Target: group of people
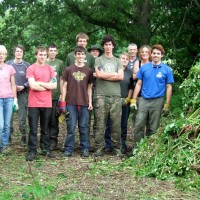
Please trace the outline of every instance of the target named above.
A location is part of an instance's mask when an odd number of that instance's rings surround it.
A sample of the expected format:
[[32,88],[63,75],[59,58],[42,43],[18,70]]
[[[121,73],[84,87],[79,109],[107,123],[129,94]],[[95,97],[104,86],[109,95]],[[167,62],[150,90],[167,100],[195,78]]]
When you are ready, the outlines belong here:
[[[31,65],[22,59],[25,52],[24,46],[18,45],[14,48],[14,59],[5,63],[7,52],[6,47],[0,44],[0,153],[5,154],[12,136],[13,128],[13,112],[18,109],[19,123],[19,129],[21,133],[21,145],[25,146],[28,145],[28,152],[26,156],[26,161],[32,161],[36,159],[38,146],[38,125],[40,120],[40,143],[41,154],[50,158],[54,157],[53,151],[58,148],[59,123],[59,116],[63,115],[67,115],[66,126],[66,135],[64,143],[64,150],[63,157],[72,157],[75,143],[75,130],[78,122],[78,126],[80,139],[80,151],[82,157],[88,157],[92,150],[90,138],[91,138],[90,131],[92,127],[95,144],[95,148],[94,157],[101,156],[106,152],[112,152],[116,155],[121,156],[127,154],[127,146],[126,142],[127,132],[127,127],[130,111],[134,109],[134,147],[133,152],[137,145],[144,136],[149,136],[156,131],[159,125],[162,112],[168,113],[172,94],[173,74],[171,68],[161,61],[165,52],[162,46],[158,44],[151,47],[147,45],[140,46],[138,57],[137,56],[138,51],[136,43],[128,45],[128,52],[122,52],[119,58],[115,57],[113,53],[115,46],[115,41],[110,35],[106,35],[101,42],[102,49],[95,45],[86,50],[89,38],[85,33],[79,33],[76,37],[76,46],[74,50],[67,55],[66,64],[65,68],[62,61],[56,58],[59,49],[54,45],[49,45],[47,49],[41,46],[36,48],[35,52],[36,62]],[[27,107],[28,108],[29,135],[26,129]],[[92,124],[91,118],[92,113],[94,119]]]

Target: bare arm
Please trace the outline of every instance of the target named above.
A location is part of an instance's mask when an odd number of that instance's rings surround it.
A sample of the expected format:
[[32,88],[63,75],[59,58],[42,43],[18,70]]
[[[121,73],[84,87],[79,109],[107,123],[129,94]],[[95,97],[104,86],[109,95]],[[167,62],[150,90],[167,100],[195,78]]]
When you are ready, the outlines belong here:
[[62,75],[60,78],[60,92],[62,95],[62,90],[63,84]]
[[133,99],[137,99],[137,98],[142,86],[142,80],[138,80],[135,87],[133,95]]
[[11,80],[10,78],[11,83],[11,87],[14,95],[14,98],[17,98],[17,90],[14,76],[15,75],[11,75]]
[[67,82],[65,81],[64,80],[62,86],[61,91],[62,89],[61,96],[61,101],[65,101],[65,100],[67,93]]
[[133,89],[129,89],[128,96],[129,97],[131,98],[133,94]]
[[167,84],[166,87],[166,103],[169,107],[170,105],[172,93],[172,84]]
[[92,102],[92,88],[93,84],[89,84],[87,90],[89,102],[88,110],[92,110],[93,109]]
[[52,81],[51,79],[50,82],[46,83],[47,82],[40,82],[40,86],[41,86],[48,90],[52,90],[57,88],[57,82],[56,78],[52,78],[55,80]]
[[95,68],[96,76],[98,78],[103,79],[107,79],[111,77],[116,75],[118,73],[114,72],[108,72],[110,73],[106,72],[105,72],[98,70],[98,67]]
[[99,78],[110,81],[116,81],[123,80],[124,74],[123,69],[121,69],[117,72],[105,72],[98,70],[98,68],[95,69],[96,73],[96,77]]
[[137,60],[134,65],[134,66],[133,70],[134,68],[133,73],[133,80],[136,80],[137,79],[136,75],[139,70],[139,61]]
[[34,78],[29,78],[28,80],[29,86],[32,90],[40,91],[44,91],[48,90],[43,87],[41,86],[40,85],[41,82],[36,82]]

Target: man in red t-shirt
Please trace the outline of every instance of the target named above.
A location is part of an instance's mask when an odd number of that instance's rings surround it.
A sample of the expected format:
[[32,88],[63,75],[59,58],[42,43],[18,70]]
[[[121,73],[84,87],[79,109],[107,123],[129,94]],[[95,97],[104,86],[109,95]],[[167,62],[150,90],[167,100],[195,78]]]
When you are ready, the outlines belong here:
[[78,124],[80,136],[80,141],[81,157],[89,157],[89,147],[90,149],[88,134],[89,110],[92,110],[92,94],[93,72],[89,67],[84,64],[84,60],[86,56],[86,51],[84,47],[79,46],[74,49],[75,63],[66,68],[63,74],[62,78],[63,82],[61,100],[59,110],[64,112],[66,104],[65,97],[67,102],[67,109],[70,114],[67,123],[67,133],[65,143],[65,151],[63,155],[64,157],[68,157],[72,156],[72,153],[74,149],[75,137],[74,133],[75,131],[77,121],[78,119]]
[[49,149],[50,145],[50,141],[49,124],[51,112],[52,104],[52,94],[51,90],[56,89],[57,85],[57,82],[54,71],[49,65],[45,64],[47,57],[47,49],[44,47],[37,47],[35,54],[36,58],[36,62],[27,69],[26,77],[27,77],[30,89],[29,91],[28,104],[28,114],[29,128],[30,128],[28,145],[29,151],[26,157],[26,161],[32,161],[36,158],[37,148],[37,138],[38,122],[40,117],[41,136],[40,141],[40,147],[44,156],[50,157],[54,157],[53,156]]

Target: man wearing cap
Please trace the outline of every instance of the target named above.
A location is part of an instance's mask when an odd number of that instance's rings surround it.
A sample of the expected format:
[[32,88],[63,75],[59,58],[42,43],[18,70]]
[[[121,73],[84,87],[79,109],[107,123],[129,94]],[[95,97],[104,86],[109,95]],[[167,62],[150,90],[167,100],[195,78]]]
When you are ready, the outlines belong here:
[[88,52],[93,55],[94,59],[95,59],[100,56],[100,55],[102,52],[102,50],[96,45],[91,46],[93,47],[88,48]]
[[[95,59],[101,55],[102,53],[101,47],[100,49],[97,45],[93,45],[92,47],[88,48],[88,51],[94,58]],[[94,104],[95,96],[96,96],[96,92],[95,87],[96,89],[96,84],[95,71],[94,74],[94,80],[93,84],[92,97],[93,104]],[[97,121],[96,117],[95,110],[93,110],[94,119],[93,126],[93,136],[95,136],[96,132],[96,119]],[[90,111],[89,122],[89,134],[90,132],[91,120],[92,122],[91,117],[92,113]]]

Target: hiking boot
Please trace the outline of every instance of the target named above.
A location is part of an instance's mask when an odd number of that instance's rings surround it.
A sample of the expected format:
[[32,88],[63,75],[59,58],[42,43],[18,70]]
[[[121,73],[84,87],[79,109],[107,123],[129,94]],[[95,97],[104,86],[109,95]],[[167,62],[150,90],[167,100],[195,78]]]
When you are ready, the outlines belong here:
[[55,158],[55,154],[51,151],[47,151],[45,156],[49,158]]
[[26,161],[32,161],[36,159],[36,153],[34,152],[29,152],[26,157]]
[[112,153],[113,152],[113,148],[111,147],[104,147],[104,152],[108,153]]
[[121,153],[124,154],[128,153],[127,152],[127,148],[126,147],[122,147],[121,149]]
[[21,146],[25,147],[27,145],[26,140],[26,135],[22,135],[21,140]]
[[65,151],[62,155],[62,157],[71,157],[72,155],[72,153],[67,151]]
[[114,148],[113,149],[112,153],[113,151],[113,155],[115,155],[121,157],[122,157],[122,154],[120,149]]
[[50,145],[50,151],[54,151],[58,150],[58,147],[55,145]]
[[103,156],[104,152],[104,148],[101,148],[97,150],[94,154],[95,157]]
[[49,158],[55,158],[55,156],[53,152],[51,151],[47,151],[43,150],[41,153],[41,155],[45,156]]
[[89,157],[89,151],[87,150],[83,150],[81,153],[81,157]]
[[92,145],[89,149],[89,152],[95,152],[95,149]]

